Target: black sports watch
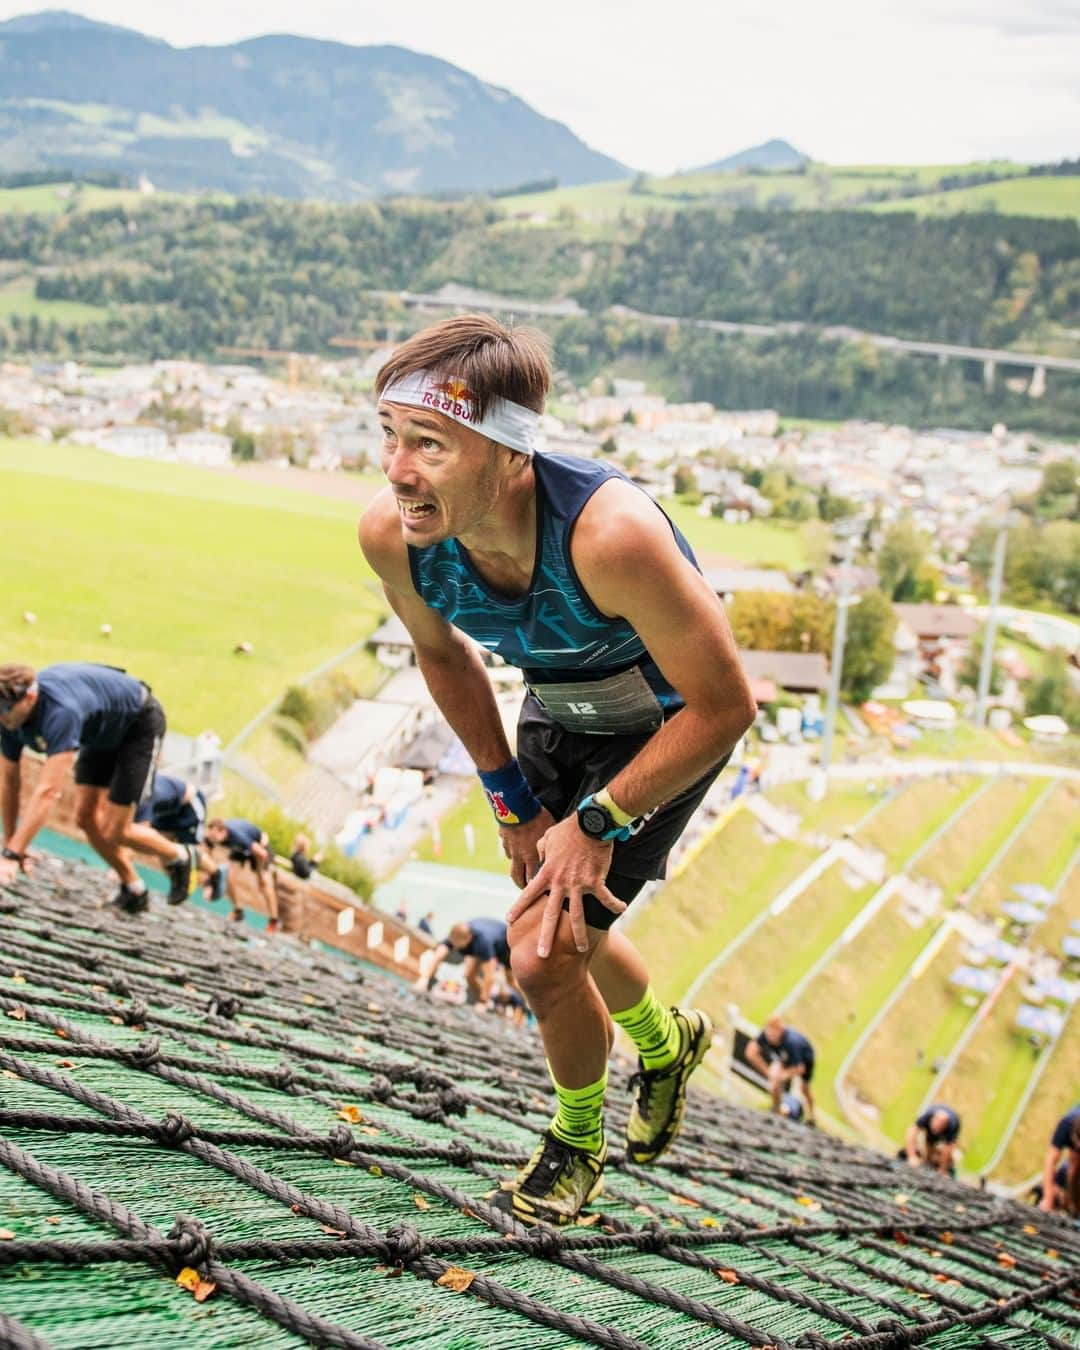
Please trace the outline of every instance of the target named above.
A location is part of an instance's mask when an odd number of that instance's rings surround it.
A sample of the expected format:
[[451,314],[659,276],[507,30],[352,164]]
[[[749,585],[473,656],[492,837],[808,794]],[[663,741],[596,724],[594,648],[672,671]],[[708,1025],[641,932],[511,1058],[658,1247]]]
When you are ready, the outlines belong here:
[[26,854],[18,852],[5,845],[0,852],[0,855],[6,860],[15,861],[21,864],[25,862]]
[[624,830],[607,808],[600,803],[591,794],[578,803],[578,825],[582,834],[587,834],[591,840],[612,840],[621,836]]

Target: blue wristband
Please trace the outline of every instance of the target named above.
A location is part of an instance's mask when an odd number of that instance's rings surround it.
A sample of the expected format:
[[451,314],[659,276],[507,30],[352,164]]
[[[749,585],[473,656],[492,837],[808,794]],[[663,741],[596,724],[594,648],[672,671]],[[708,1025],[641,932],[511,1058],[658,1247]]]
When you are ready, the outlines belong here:
[[544,807],[532,791],[524,777],[516,759],[512,759],[507,765],[496,771],[478,773],[497,823],[502,826],[514,826],[523,824],[536,817]]

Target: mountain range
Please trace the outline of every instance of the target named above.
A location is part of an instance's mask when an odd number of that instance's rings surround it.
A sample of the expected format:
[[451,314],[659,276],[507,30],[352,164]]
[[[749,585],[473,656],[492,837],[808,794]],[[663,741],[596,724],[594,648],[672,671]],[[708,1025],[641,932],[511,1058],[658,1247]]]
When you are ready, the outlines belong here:
[[226,46],[176,48],[163,41],[62,11],[46,11],[0,23],[0,173],[56,169],[147,176],[157,187],[356,200],[391,194],[492,191],[552,179],[569,184],[628,178],[634,170],[586,146],[566,125],[542,116],[515,95],[438,58],[394,46],[360,47],[287,35],[261,37]]

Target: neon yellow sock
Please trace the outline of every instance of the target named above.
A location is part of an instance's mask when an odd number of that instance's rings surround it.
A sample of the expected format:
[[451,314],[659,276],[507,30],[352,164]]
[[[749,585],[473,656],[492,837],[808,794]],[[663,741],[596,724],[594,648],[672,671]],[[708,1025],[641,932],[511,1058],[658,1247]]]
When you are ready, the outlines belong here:
[[597,1153],[603,1144],[603,1108],[607,1082],[606,1066],[603,1075],[594,1083],[579,1089],[564,1088],[551,1076],[559,1105],[550,1127],[550,1132],[563,1142],[574,1147]]
[[635,1045],[646,1070],[665,1069],[675,1062],[681,1050],[681,1038],[678,1026],[670,1010],[661,1004],[649,986],[641,1000],[629,1009],[611,1014],[613,1021],[625,1031]]

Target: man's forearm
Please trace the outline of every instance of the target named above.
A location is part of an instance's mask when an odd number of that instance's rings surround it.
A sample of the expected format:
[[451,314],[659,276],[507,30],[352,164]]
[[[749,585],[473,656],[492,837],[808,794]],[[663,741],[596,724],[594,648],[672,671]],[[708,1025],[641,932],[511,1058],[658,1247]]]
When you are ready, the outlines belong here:
[[418,663],[428,688],[441,712],[476,764],[478,770],[486,772],[498,770],[508,763],[512,756],[490,680],[479,656],[473,649],[462,647],[460,659],[435,657],[419,651]]
[[[18,853],[25,853],[35,835],[47,822],[55,801],[60,795],[59,790],[46,787],[38,787],[31,796],[16,827],[7,835],[8,847]],[[5,830],[7,829],[5,810]]]
[[5,841],[10,841],[15,832],[18,819],[21,778],[19,763],[3,760],[3,768],[0,772],[0,791],[2,791],[2,810],[3,836]]
[[644,814],[688,788],[730,753],[749,725],[743,713],[714,716],[686,706],[668,720],[649,740],[632,760],[611,779],[607,785],[617,806],[634,815]]

